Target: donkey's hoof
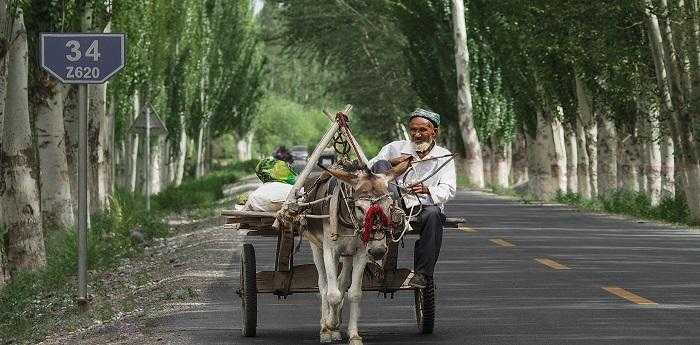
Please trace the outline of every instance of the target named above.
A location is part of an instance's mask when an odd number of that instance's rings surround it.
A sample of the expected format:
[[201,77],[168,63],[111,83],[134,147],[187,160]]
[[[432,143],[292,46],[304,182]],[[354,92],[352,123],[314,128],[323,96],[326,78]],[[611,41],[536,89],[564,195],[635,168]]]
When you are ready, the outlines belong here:
[[333,341],[332,335],[331,332],[324,332],[320,333],[320,343],[325,344],[332,343]]
[[361,337],[359,336],[355,336],[349,339],[349,345],[363,345],[363,342]]
[[331,334],[332,341],[341,341],[342,339],[342,335],[340,331],[333,331]]

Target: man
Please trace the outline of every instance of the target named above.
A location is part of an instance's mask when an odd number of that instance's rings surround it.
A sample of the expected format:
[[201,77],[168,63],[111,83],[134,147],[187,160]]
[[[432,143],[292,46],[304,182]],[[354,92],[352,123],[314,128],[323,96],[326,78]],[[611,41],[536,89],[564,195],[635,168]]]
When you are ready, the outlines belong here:
[[381,173],[387,171],[393,165],[406,159],[412,159],[412,166],[401,176],[397,178],[398,184],[405,187],[409,187],[410,193],[402,193],[403,200],[407,211],[414,214],[419,211],[417,218],[422,230],[420,238],[416,243],[414,250],[414,270],[415,274],[409,282],[413,287],[424,288],[428,281],[432,279],[435,265],[440,251],[445,218],[444,211],[444,204],[454,197],[456,189],[456,176],[454,160],[452,160],[450,151],[437,145],[435,141],[439,133],[440,115],[420,108],[410,114],[408,120],[411,140],[395,141],[383,147],[377,156],[369,162],[374,173]]

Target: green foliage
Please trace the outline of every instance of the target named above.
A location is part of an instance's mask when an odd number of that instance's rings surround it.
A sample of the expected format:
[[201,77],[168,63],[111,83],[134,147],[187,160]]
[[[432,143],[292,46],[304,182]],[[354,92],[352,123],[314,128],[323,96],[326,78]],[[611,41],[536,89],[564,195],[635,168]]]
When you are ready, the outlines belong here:
[[151,208],[164,212],[172,212],[179,213],[185,211],[191,211],[196,209],[205,210],[210,209],[215,205],[217,200],[223,198],[222,190],[225,185],[233,183],[244,174],[250,174],[254,172],[255,166],[258,160],[251,160],[223,168],[199,179],[186,181],[181,186],[170,186],[156,195],[152,199],[153,203]]
[[313,149],[328,128],[330,122],[323,114],[321,110],[305,106],[276,95],[268,95],[262,102],[260,110],[254,121],[254,148],[258,155],[265,156],[271,155],[277,146],[284,145],[288,148],[292,146],[301,145]]
[[[0,334],[7,335],[7,339],[33,337],[42,337],[45,330],[37,327],[45,322],[50,322],[51,314],[61,308],[67,308],[77,315],[77,306],[74,302],[75,281],[71,278],[77,274],[77,264],[76,233],[73,228],[66,231],[55,231],[46,238],[47,265],[44,270],[37,272],[21,272],[14,275],[9,283],[0,292]],[[101,270],[114,265],[122,258],[135,255],[141,251],[140,247],[135,246],[130,237],[130,229],[140,228],[146,239],[166,236],[167,228],[157,215],[145,213],[144,200],[118,191],[112,201],[112,205],[106,212],[92,216],[91,226],[88,230],[88,270]]]
[[[168,228],[162,219],[164,215],[201,206],[207,206],[213,203],[214,198],[220,198],[223,184],[232,182],[240,175],[252,173],[258,161],[252,160],[234,164],[200,180],[185,182],[179,189],[171,188],[155,196],[151,214],[146,211],[144,196],[117,191],[112,198],[110,208],[104,212],[91,216],[91,226],[88,231],[88,270],[103,271],[118,264],[123,258],[136,256],[141,253],[142,249],[131,235],[131,230],[138,229],[147,241],[168,236]],[[77,264],[76,233],[74,229],[52,232],[46,239],[47,265],[44,270],[36,272],[21,272],[14,275],[12,279],[0,292],[0,332],[3,336],[3,340],[24,339],[40,340],[56,320],[54,314],[79,315],[75,299]],[[111,314],[108,310],[98,310],[96,314],[100,317],[109,318]],[[189,199],[190,194],[199,193],[204,196],[195,201]],[[0,226],[0,239],[3,234],[4,228]],[[99,284],[98,280],[91,284]]]
[[348,1],[276,0],[268,2],[266,7],[273,7],[276,2],[281,4],[279,16],[282,21],[282,29],[279,37],[284,37],[287,50],[296,54],[302,61],[317,62],[338,78],[323,85],[343,104],[350,103],[355,107],[353,113],[355,133],[363,132],[384,142],[397,139],[400,135],[397,125],[419,103],[411,84],[411,72],[408,67],[404,47],[406,39],[387,11],[390,1],[376,1],[354,0]]
[[616,190],[597,199],[591,200],[587,199],[576,193],[558,193],[556,199],[559,202],[578,206],[589,210],[628,215],[645,219],[649,219],[675,223],[690,224],[690,216],[688,207],[686,201],[682,196],[669,197],[663,197],[658,206],[652,206],[649,198],[645,193],[620,190]]

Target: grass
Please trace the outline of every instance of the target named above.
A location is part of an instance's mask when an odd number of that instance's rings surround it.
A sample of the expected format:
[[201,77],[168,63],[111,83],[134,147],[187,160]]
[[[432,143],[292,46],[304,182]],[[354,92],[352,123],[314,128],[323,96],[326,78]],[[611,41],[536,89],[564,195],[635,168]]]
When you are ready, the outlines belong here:
[[[109,304],[95,305],[92,312],[85,315],[79,314],[75,296],[77,267],[76,233],[74,229],[55,231],[45,238],[47,265],[43,270],[35,272],[18,272],[0,292],[0,344],[11,343],[34,342],[41,339],[59,324],[71,331],[92,318],[105,322],[113,317],[114,312]],[[138,257],[144,250],[131,236],[131,231],[137,228],[142,232],[146,241],[168,236],[168,229],[163,220],[164,215],[191,210],[212,209],[217,199],[221,198],[221,187],[254,170],[256,162],[245,162],[222,168],[201,179],[185,181],[181,186],[168,188],[152,198],[152,213],[145,212],[145,197],[119,191],[113,196],[110,208],[104,212],[91,217],[91,225],[88,231],[88,269],[90,275],[108,271],[126,258]],[[98,290],[101,283],[99,279],[90,279],[91,289]],[[7,230],[0,228],[0,237]]]
[[587,199],[576,193],[558,193],[556,200],[559,202],[576,206],[589,210],[634,216],[638,218],[691,225],[690,213],[684,197],[681,194],[674,197],[663,197],[658,206],[652,206],[649,198],[644,192],[636,192],[621,190],[616,191],[606,194],[596,199]]
[[252,160],[246,162],[238,163],[225,167],[220,168],[206,176],[197,180],[191,179],[179,186],[172,186],[167,188],[152,198],[152,207],[157,210],[166,210],[169,212],[179,212],[191,210],[197,210],[204,212],[213,208],[216,204],[217,200],[223,198],[222,190],[223,186],[234,182],[244,174],[253,172],[257,161]]

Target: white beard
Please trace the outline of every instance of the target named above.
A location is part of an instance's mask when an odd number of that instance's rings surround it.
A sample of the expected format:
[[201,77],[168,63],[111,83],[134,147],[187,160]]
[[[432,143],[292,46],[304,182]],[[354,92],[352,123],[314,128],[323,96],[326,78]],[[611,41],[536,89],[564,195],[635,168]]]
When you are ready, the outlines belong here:
[[412,142],[412,145],[416,152],[422,153],[428,150],[432,144],[433,143],[432,139],[431,141],[416,142]]

